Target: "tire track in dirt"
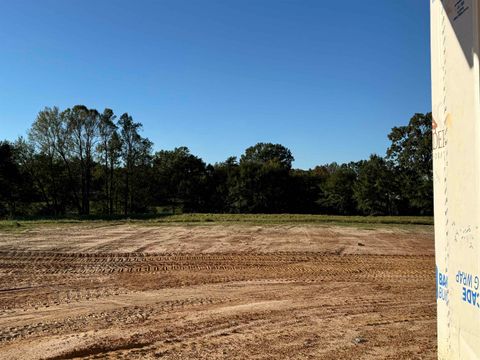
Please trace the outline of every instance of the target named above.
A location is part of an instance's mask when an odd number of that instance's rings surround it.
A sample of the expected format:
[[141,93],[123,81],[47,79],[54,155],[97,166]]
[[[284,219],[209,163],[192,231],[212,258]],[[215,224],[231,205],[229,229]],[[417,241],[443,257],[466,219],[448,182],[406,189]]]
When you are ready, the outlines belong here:
[[[285,254],[280,253],[249,255],[239,254],[213,254],[191,255],[186,254],[114,253],[110,254],[74,253],[67,254],[63,253],[12,252],[4,253],[0,252],[0,271],[4,274],[16,274],[33,270],[38,274],[73,274],[127,272],[203,271],[255,269],[262,270],[266,272],[276,270],[296,274],[310,274],[319,271],[333,276],[341,274],[361,275],[363,273],[377,277],[393,277],[398,270],[398,275],[426,276],[430,274],[431,256],[360,255],[298,254],[297,253]],[[404,265],[409,262],[416,263],[416,267],[409,268]],[[429,264],[422,267],[422,262]],[[396,269],[395,264],[401,265]]]
[[[153,230],[139,229],[137,236],[147,237],[140,247],[127,244],[135,239],[135,229],[118,231],[114,228],[107,228],[108,236],[95,245],[89,233],[72,246],[37,246],[23,252],[20,246],[0,247],[0,359],[110,358],[115,359],[237,359],[254,358],[258,359],[289,358],[293,359],[386,358],[398,353],[397,359],[435,358],[435,339],[434,256],[424,254],[350,254],[343,246],[315,251],[230,251],[206,252],[150,251],[163,246]],[[307,243],[314,241],[315,231],[307,235],[295,227],[288,231],[297,231]],[[247,233],[239,234],[249,250],[254,237]],[[185,243],[197,230],[182,230]],[[216,245],[203,244],[206,249],[222,248]],[[260,228],[251,230],[262,237],[264,231]],[[367,342],[355,343],[355,338],[365,338]]]

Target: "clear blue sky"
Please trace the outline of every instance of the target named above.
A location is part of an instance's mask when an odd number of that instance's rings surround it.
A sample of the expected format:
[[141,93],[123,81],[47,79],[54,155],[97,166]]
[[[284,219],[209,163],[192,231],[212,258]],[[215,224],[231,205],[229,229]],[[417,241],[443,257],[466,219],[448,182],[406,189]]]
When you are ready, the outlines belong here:
[[46,106],[69,107],[80,103],[99,110],[109,106],[119,115],[126,111],[144,125],[143,135],[154,141],[156,151],[186,145],[196,155],[211,163],[242,154],[246,147],[261,141],[280,143],[290,148],[296,158],[295,167],[306,168],[333,161],[344,162],[366,158],[372,153],[384,154],[388,144],[387,134],[393,126],[405,124],[414,112],[430,112],[429,0],[409,0],[330,1],[316,0],[160,0],[156,1],[17,0],[0,2],[0,139],[13,139],[26,133],[38,112]]

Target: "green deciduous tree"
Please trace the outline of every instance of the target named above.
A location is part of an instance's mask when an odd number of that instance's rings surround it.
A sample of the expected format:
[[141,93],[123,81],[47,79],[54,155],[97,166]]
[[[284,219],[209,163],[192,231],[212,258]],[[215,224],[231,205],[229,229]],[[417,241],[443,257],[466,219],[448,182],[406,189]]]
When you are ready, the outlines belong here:
[[206,197],[206,165],[201,159],[191,154],[187,147],[180,147],[170,151],[163,150],[156,153],[153,159],[153,168],[155,192],[158,203],[171,205],[174,213],[176,207],[181,206],[184,211],[205,211]]
[[236,211],[234,204],[234,190],[239,171],[239,165],[236,157],[230,157],[223,162],[217,163],[211,167],[207,167],[207,206],[212,212],[227,213]]
[[127,112],[121,115],[118,123],[121,147],[121,154],[124,167],[124,182],[123,186],[124,212],[125,216],[137,209],[145,209],[144,195],[148,193],[147,182],[148,177],[147,172],[150,166],[152,144],[148,138],[143,138],[139,133],[142,128],[142,124],[134,122],[132,117]]
[[358,210],[365,215],[394,215],[398,212],[396,206],[398,199],[398,194],[394,175],[391,164],[381,157],[377,155],[371,155],[369,160],[360,162],[358,168],[358,178],[354,186],[354,197],[357,203]]
[[90,215],[91,184],[92,182],[92,172],[95,146],[99,140],[100,115],[96,109],[89,109],[83,105],[77,105],[72,108],[65,110],[62,115],[66,122],[67,136],[67,140],[71,145],[71,153],[79,166],[81,189],[81,214]]
[[320,202],[322,209],[329,213],[339,214],[344,215],[356,213],[357,204],[354,195],[354,186],[357,179],[357,174],[353,167],[346,164],[332,168],[322,185],[322,198]]
[[232,191],[233,203],[234,208],[239,212],[269,213],[273,212],[278,213],[288,211],[289,198],[290,170],[294,159],[289,149],[279,144],[263,143],[259,143],[246,149],[245,153],[241,156],[237,181]]
[[264,143],[257,143],[257,144],[246,149],[244,154],[241,156],[240,163],[258,163],[264,165],[270,164],[274,164],[279,167],[287,169],[291,169],[294,158],[290,150],[284,146],[280,144]]
[[100,116],[99,125],[99,142],[97,148],[98,156],[103,168],[104,194],[104,210],[111,216],[114,212],[114,203],[115,185],[116,185],[114,177],[116,168],[120,157],[121,143],[115,122],[116,117],[111,109],[106,108]]
[[79,183],[75,163],[75,157],[67,119],[64,113],[56,107],[51,108],[47,107],[44,110],[40,111],[29,132],[29,140],[35,150],[40,156],[38,159],[43,164],[48,166],[49,180],[51,182],[54,202],[59,206],[60,198],[59,189],[63,186],[60,174],[64,172],[67,174],[68,181],[64,183],[71,195],[71,202],[81,215],[83,211],[78,189]]
[[416,113],[410,120],[407,126],[394,127],[388,137],[392,142],[387,151],[387,158],[393,162],[397,171],[396,178],[401,185],[400,187],[402,199],[407,203],[410,211],[414,213],[427,214],[432,214],[433,208],[433,181],[432,158],[432,117],[431,113],[423,114]]
[[180,207],[186,212],[276,213],[284,212],[381,215],[379,214],[431,214],[433,206],[432,185],[431,114],[414,114],[408,125],[393,128],[389,136],[391,142],[386,159],[373,154],[368,160],[345,164],[330,163],[307,170],[292,169],[293,156],[290,150],[281,144],[259,143],[246,149],[240,160],[232,156],[223,162],[210,165],[191,153],[187,147],[180,147],[170,151],[159,151],[152,157],[152,143],[140,134],[143,126],[126,112],[117,120],[113,110],[106,108],[102,113],[81,104],[62,111],[56,107],[41,110],[29,131],[28,139],[19,138],[15,143],[0,143],[0,216],[12,216],[23,214],[43,215],[94,214],[123,214],[127,216],[152,211],[153,207],[167,205],[175,209]]
[[23,183],[23,181],[20,170],[14,158],[14,150],[12,145],[7,142],[0,142],[0,215],[7,215],[11,217],[15,217],[17,204],[21,196],[21,190]]

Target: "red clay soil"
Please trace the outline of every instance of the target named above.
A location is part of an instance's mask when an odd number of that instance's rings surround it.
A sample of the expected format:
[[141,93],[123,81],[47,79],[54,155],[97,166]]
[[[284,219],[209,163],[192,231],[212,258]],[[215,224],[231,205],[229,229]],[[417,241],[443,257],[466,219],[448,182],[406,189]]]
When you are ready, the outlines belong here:
[[85,358],[138,359],[436,359],[435,283],[432,228],[426,227],[376,229],[370,230],[347,227],[295,226],[252,226],[228,225],[190,226],[81,225],[73,227],[43,227],[18,233],[0,233],[0,359],[62,359]]

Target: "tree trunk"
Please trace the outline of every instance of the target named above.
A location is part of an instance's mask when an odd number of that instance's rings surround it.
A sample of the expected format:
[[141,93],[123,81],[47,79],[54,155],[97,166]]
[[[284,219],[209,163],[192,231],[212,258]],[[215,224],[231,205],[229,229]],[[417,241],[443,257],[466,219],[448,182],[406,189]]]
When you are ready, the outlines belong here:
[[114,163],[113,159],[111,159],[110,166],[110,180],[109,199],[109,213],[111,216],[114,212],[114,193],[113,189],[114,189],[113,183],[114,175]]
[[128,208],[129,190],[129,173],[128,164],[126,168],[125,178],[125,182],[124,201],[124,215],[127,216],[128,214]]
[[91,161],[90,156],[87,156],[86,160],[85,171],[85,185],[84,206],[84,214],[86,215],[90,215],[90,198],[91,178]]
[[71,170],[68,162],[63,154],[61,156],[66,166],[71,186],[71,190],[73,194],[76,205],[78,209],[79,214],[83,213],[82,212],[82,207],[79,200],[77,191],[76,190],[74,184],[75,184]]

